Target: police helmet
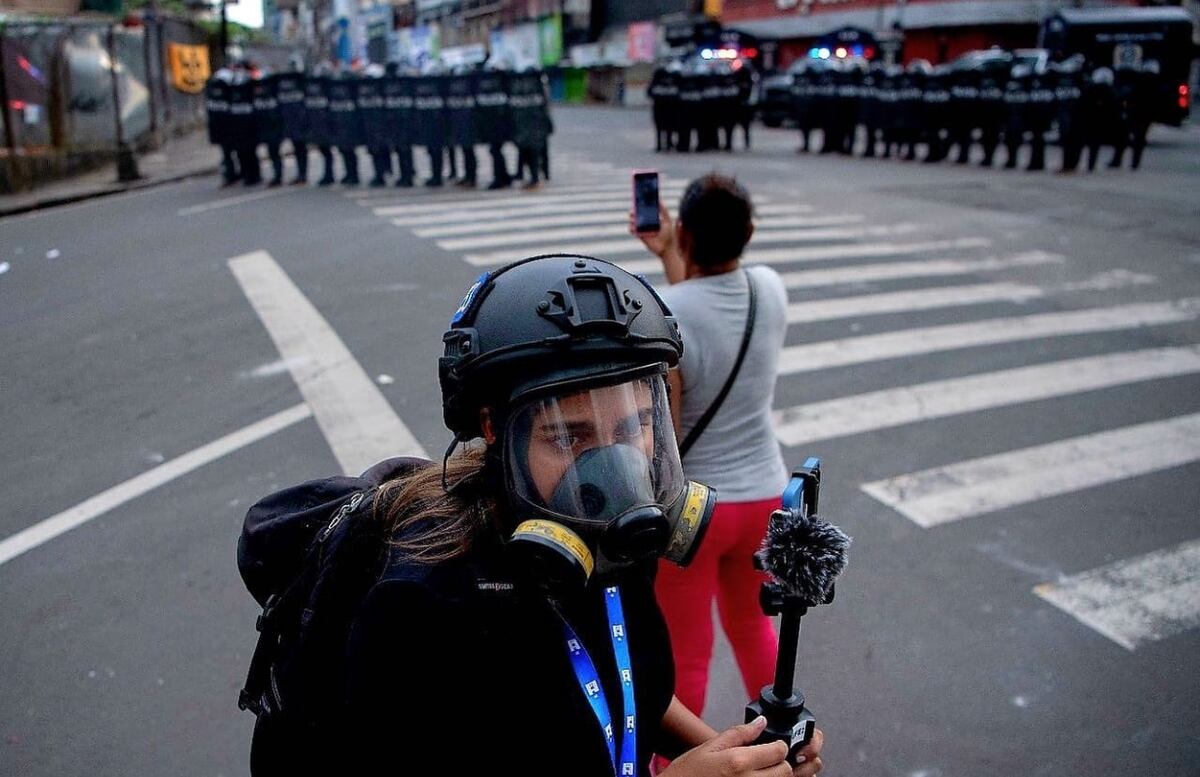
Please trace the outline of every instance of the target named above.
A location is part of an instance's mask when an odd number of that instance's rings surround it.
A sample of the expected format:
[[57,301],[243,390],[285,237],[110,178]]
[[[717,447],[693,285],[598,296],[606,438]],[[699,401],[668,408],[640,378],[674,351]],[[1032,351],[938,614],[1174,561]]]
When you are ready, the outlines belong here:
[[906,72],[913,74],[927,75],[931,73],[933,68],[929,61],[924,59],[914,59],[907,65]]
[[1111,68],[1105,67],[1100,67],[1093,71],[1091,75],[1091,79],[1093,83],[1104,85],[1112,85],[1114,82],[1114,74]]

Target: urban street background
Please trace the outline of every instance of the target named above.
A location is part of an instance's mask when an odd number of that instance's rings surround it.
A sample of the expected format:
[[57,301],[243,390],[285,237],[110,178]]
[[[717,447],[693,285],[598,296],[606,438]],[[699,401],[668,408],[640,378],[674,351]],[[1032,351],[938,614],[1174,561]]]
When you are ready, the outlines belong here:
[[[272,489],[342,471],[345,430],[326,423],[314,383],[331,373],[355,387],[374,420],[397,430],[395,453],[445,449],[435,368],[443,329],[463,293],[483,269],[529,254],[566,249],[614,259],[661,281],[653,259],[625,231],[631,169],[658,168],[669,205],[689,179],[713,169],[736,175],[755,196],[759,219],[748,259],[773,264],[788,284],[790,327],[775,399],[788,463],[818,454],[826,467],[822,514],[856,539],[835,603],[806,617],[797,676],[826,735],[827,775],[1195,774],[1200,758],[1200,630],[1200,222],[1200,131],[1155,126],[1143,168],[1071,176],[797,154],[794,130],[757,128],[749,152],[655,155],[649,113],[602,107],[556,108],[550,182],[535,192],[340,188],[220,189],[216,174],[0,220],[0,419],[5,451],[0,458],[0,677],[0,775],[247,775],[252,717],[235,706],[255,639],[256,606],[239,579],[233,553],[245,508]],[[705,717],[719,728],[738,721],[747,700],[726,647],[718,647]],[[51,517],[77,528],[35,536],[17,534]],[[300,353],[298,332],[322,347]]]

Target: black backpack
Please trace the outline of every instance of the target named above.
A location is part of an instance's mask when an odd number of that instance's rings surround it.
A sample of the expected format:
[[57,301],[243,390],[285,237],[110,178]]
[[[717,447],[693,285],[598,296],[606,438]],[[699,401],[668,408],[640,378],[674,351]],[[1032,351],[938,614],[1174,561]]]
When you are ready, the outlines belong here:
[[275,493],[254,504],[247,513],[238,546],[238,567],[249,591],[264,609],[257,622],[259,636],[238,706],[257,715],[250,767],[253,774],[278,773],[279,753],[300,763],[321,734],[327,734],[335,728],[344,688],[346,639],[359,605],[384,568],[388,551],[381,522],[370,518],[378,486],[431,465],[428,460],[412,458],[391,458],[374,466],[358,477],[335,477],[311,481]]

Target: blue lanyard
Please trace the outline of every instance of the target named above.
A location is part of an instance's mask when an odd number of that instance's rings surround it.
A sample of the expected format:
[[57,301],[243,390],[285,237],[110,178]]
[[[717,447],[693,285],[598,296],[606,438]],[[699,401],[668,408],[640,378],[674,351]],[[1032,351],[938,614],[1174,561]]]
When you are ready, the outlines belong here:
[[620,754],[619,769],[615,735],[609,706],[594,663],[582,642],[565,618],[559,613],[564,626],[567,648],[574,671],[582,689],[604,734],[616,777],[636,777],[637,750],[636,743],[636,710],[632,669],[622,605],[618,587],[605,588],[605,600],[609,623],[609,632],[621,681],[624,710],[624,723],[620,739]]

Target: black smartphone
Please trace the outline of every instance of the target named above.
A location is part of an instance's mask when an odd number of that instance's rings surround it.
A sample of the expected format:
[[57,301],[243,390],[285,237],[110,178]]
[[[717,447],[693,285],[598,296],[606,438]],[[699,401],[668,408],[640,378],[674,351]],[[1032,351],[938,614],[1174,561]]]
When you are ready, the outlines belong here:
[[637,232],[656,232],[661,228],[659,198],[659,179],[658,172],[654,170],[635,170],[633,174],[633,201],[635,228]]

